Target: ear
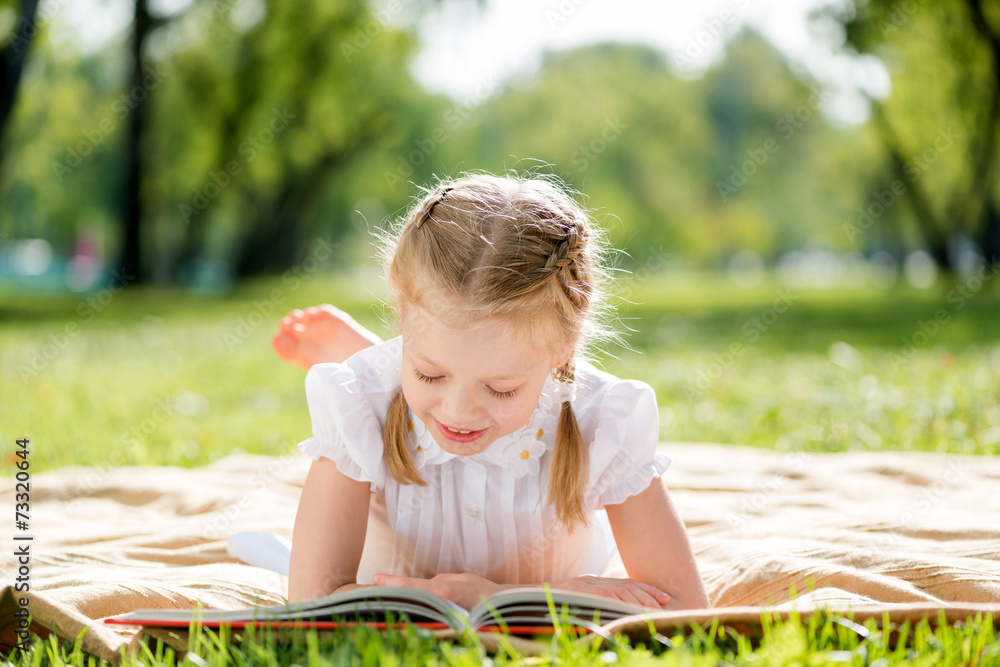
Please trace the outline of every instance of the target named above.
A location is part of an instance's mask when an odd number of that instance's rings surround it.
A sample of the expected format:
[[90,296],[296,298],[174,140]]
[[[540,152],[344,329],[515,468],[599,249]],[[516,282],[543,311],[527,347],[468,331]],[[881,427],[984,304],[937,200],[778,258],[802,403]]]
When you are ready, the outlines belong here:
[[555,357],[554,368],[560,368],[568,362],[573,355],[575,351],[576,340],[574,340],[558,352]]

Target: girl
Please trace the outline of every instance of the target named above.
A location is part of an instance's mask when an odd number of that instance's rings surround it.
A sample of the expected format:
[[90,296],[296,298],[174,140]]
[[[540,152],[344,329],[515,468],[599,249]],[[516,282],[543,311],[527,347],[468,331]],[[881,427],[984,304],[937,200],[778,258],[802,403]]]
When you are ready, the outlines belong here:
[[[581,349],[598,331],[596,315],[603,293],[598,239],[590,220],[570,198],[546,181],[472,174],[437,186],[407,216],[383,251],[390,296],[395,304],[400,337],[383,342],[331,305],[290,313],[273,340],[280,356],[308,369],[305,386],[314,434],[298,446],[313,459],[295,519],[289,575],[289,602],[312,598],[357,585],[421,587],[468,607],[501,588],[536,585],[594,593],[654,608],[704,608],[708,603],[686,532],[659,478],[670,460],[657,452],[658,416],[655,397],[649,385],[608,375],[580,358]],[[599,577],[617,547],[629,579]]]

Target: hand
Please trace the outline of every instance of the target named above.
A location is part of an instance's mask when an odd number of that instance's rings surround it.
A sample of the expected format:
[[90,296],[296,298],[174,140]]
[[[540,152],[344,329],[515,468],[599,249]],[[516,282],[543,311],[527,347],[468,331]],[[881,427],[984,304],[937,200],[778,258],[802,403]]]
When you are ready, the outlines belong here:
[[480,602],[481,598],[492,594],[502,589],[502,586],[480,576],[471,573],[457,574],[439,574],[430,579],[405,577],[379,573],[373,576],[373,583],[377,586],[400,586],[416,588],[427,591],[444,598],[451,600],[466,609],[470,609]]
[[381,341],[376,335],[359,324],[347,313],[328,304],[290,312],[281,322],[272,340],[273,349],[282,359],[298,365],[307,370],[314,364],[326,362],[342,362],[358,351]]
[[636,604],[648,608],[661,609],[670,602],[670,596],[662,591],[651,585],[629,579],[606,578],[588,575],[552,583],[549,586],[554,590],[564,590],[594,594],[632,604]]

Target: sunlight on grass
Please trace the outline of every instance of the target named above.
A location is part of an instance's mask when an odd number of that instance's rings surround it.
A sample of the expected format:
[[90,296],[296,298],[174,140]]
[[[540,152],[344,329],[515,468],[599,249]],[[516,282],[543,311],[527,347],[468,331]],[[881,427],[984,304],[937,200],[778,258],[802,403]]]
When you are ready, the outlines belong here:
[[[796,292],[771,283],[745,291],[710,276],[699,282],[658,278],[639,285],[624,283],[630,302],[619,303],[620,324],[632,330],[626,338],[632,350],[618,348],[598,357],[609,372],[646,381],[658,392],[663,440],[720,442],[790,450],[831,451],[896,449],[988,454],[1000,452],[1000,299],[984,292],[958,310],[939,292],[855,290]],[[35,471],[70,465],[198,465],[235,451],[281,455],[310,434],[301,370],[279,360],[270,348],[270,337],[286,310],[327,301],[343,306],[381,335],[392,335],[377,299],[383,284],[368,274],[317,279],[291,290],[278,279],[253,283],[224,299],[196,298],[177,293],[135,290],[119,295],[97,315],[79,316],[79,300],[54,299],[46,310],[36,298],[0,298],[0,400],[6,409],[0,432],[5,448],[17,437],[30,436],[35,444],[32,464]],[[947,307],[948,321],[933,330],[934,312]]]
[[[1000,454],[1000,299],[986,290],[959,304],[946,285],[937,289],[792,291],[771,281],[745,291],[716,276],[656,277],[620,284],[619,319],[632,349],[608,349],[597,358],[608,371],[650,383],[659,397],[662,440],[720,442],[796,451],[918,450],[975,454]],[[286,454],[311,433],[301,370],[277,359],[269,340],[285,311],[327,301],[343,307],[382,336],[393,335],[377,302],[385,290],[372,271],[361,274],[319,278],[292,288],[277,279],[251,283],[226,298],[211,299],[148,289],[127,290],[95,313],[84,297],[52,299],[0,295],[0,431],[6,460],[17,437],[31,436],[33,473],[65,466],[199,465],[235,452]],[[147,645],[124,665],[512,664],[658,664],[809,665],[998,664],[1000,641],[989,619],[932,631],[924,624],[885,632],[868,623],[866,632],[828,618],[822,621],[778,623],[755,642],[714,628],[631,645],[623,642],[597,647],[558,641],[550,653],[529,659],[510,650],[491,657],[473,637],[443,643],[420,631],[325,633],[290,638],[260,637],[237,643],[207,631],[192,638],[191,651],[183,663],[165,645]],[[27,656],[14,655],[13,665],[90,665],[80,646],[37,639]]]
[[[333,631],[254,629],[241,631],[223,627],[216,631],[197,627],[179,635],[188,651],[182,656],[163,643],[152,640],[143,643],[135,655],[122,654],[121,667],[192,665],[198,667],[265,665],[271,667],[346,665],[447,665],[457,667],[476,665],[711,665],[843,665],[892,667],[899,665],[992,665],[1000,661],[1000,640],[991,617],[979,617],[951,626],[943,624],[933,630],[927,621],[881,626],[872,620],[860,625],[839,615],[818,614],[803,619],[793,615],[785,622],[773,621],[765,615],[759,634],[741,635],[716,623],[663,635],[653,629],[642,638],[613,637],[606,639],[561,632],[538,642],[532,656],[524,655],[502,641],[498,651],[491,653],[472,632],[449,640],[438,640],[430,632],[411,627],[386,630],[358,627]],[[98,662],[87,659],[80,643],[36,638],[26,654],[16,650],[11,665],[24,666],[80,667]]]

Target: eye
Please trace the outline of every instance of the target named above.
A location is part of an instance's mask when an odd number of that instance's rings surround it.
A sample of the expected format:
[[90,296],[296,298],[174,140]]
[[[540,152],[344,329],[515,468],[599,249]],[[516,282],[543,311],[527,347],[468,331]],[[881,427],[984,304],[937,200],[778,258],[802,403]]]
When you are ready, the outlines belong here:
[[441,376],[429,376],[422,373],[418,369],[414,368],[413,370],[416,378],[420,381],[430,384],[441,378]]
[[512,390],[503,392],[498,391],[488,386],[490,393],[497,398],[503,399],[512,398],[517,393],[517,389]]

